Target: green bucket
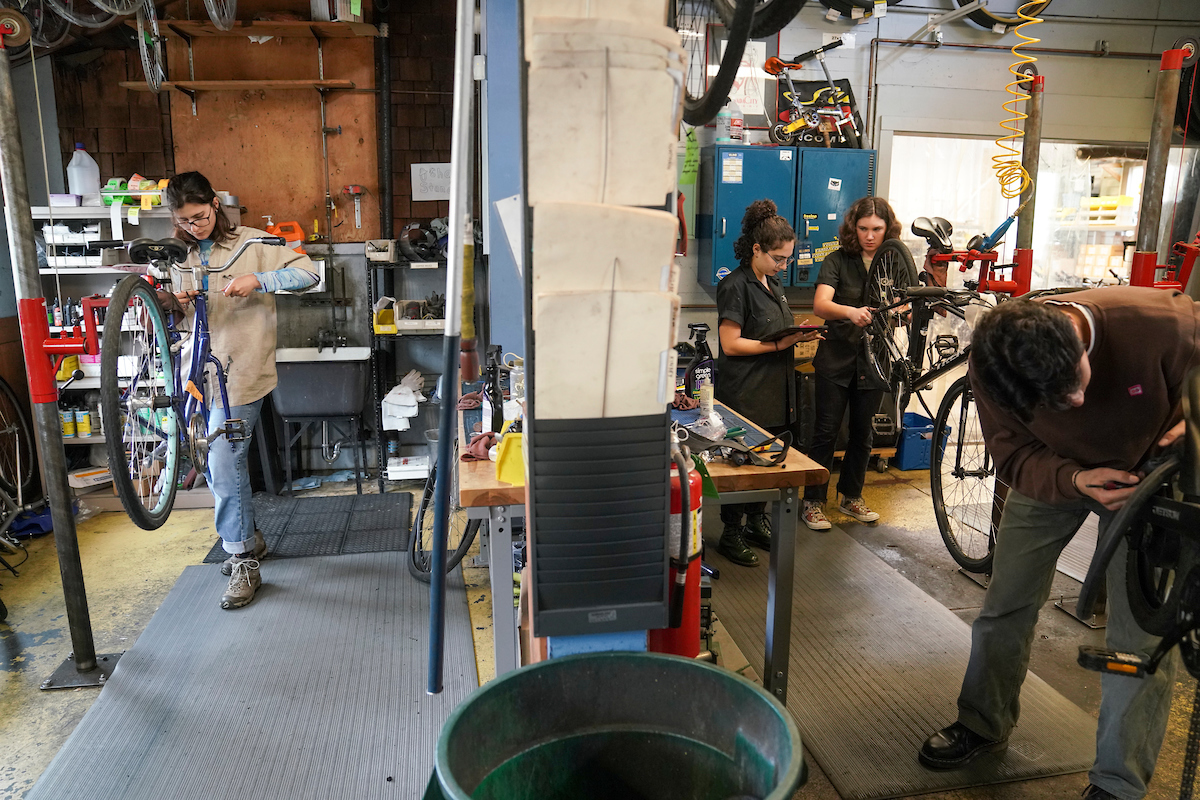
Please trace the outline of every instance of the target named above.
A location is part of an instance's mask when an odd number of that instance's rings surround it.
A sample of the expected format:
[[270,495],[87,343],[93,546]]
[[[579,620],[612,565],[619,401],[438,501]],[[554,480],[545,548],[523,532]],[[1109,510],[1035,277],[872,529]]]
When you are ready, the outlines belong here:
[[799,731],[787,710],[758,686],[736,674],[702,662],[658,654],[615,652],[562,657],[518,670],[480,688],[456,709],[440,732],[435,767],[424,800],[666,800],[789,800],[807,778]]

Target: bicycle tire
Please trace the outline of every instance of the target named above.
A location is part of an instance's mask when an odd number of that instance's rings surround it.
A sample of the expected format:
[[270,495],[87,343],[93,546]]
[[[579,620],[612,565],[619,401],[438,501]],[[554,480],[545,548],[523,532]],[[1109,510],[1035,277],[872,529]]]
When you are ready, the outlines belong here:
[[[780,31],[795,18],[805,5],[808,0],[759,0],[751,25],[749,37],[754,39],[772,36]],[[736,3],[732,0],[715,0],[717,11],[725,25],[731,25],[736,11]]]
[[[1183,538],[1177,532],[1147,524],[1139,515],[1130,527],[1128,535],[1129,544],[1126,562],[1126,592],[1131,613],[1141,629],[1158,636],[1166,635],[1178,620],[1179,592],[1183,576],[1187,576],[1198,561],[1197,545]],[[1171,483],[1181,469],[1177,465],[1162,475],[1160,493],[1172,498]]]
[[[867,280],[866,305],[877,310],[901,300],[900,290],[918,284],[915,264],[906,246],[896,238],[883,242],[873,257]],[[876,312],[864,333],[868,364],[871,368],[873,377],[882,387],[891,387],[895,376],[894,365],[906,356],[907,342],[899,342],[900,331],[907,331],[903,310],[897,309],[886,313]]]
[[8,611],[7,607],[1,599],[0,602],[0,621],[6,620],[8,615]]
[[[995,25],[1003,25],[1007,28],[1022,23],[1024,20],[1014,12],[1012,15],[1003,15],[992,12],[985,8],[979,8],[967,14],[966,18],[977,25],[988,30],[993,30]],[[1045,0],[1041,4],[1027,12],[1028,16],[1037,17],[1049,6],[1052,0]],[[970,4],[973,0],[956,0],[956,5],[960,8]],[[1024,4],[1022,0],[1018,0],[1018,8]]]
[[[434,465],[427,479],[410,534],[407,563],[410,574],[421,582],[429,583],[432,564],[432,553],[428,546],[431,542],[434,520],[434,492],[438,466]],[[448,527],[448,549],[446,555],[446,570],[447,574],[457,566],[470,548],[478,532],[480,520],[464,520],[461,511],[453,501],[456,492],[452,489],[452,505]]]
[[38,48],[49,49],[61,45],[70,35],[70,22],[50,8],[41,0],[29,0],[23,13],[29,18],[32,24],[31,43]]
[[[177,395],[167,322],[153,288],[139,275],[130,275],[119,283],[110,299],[104,327],[101,355],[102,416],[110,471],[122,505],[135,524],[146,530],[156,530],[166,521],[172,509],[178,483],[182,428],[174,399]],[[123,322],[132,308],[136,322],[132,330],[123,331]],[[119,370],[129,375],[119,377]]]
[[0,488],[15,499],[19,482],[22,492],[30,487],[34,473],[35,450],[33,443],[32,426],[15,392],[7,382],[0,377],[0,431],[13,427],[13,437],[0,436]]
[[[738,0],[736,10],[729,25],[725,51],[718,71],[700,95],[693,94],[689,79],[685,84],[685,90],[683,118],[689,125],[702,126],[714,119],[721,107],[725,105],[739,68],[753,19],[756,0]],[[689,59],[689,76],[694,56],[694,51]],[[702,44],[707,54],[707,38],[703,38]],[[675,22],[678,30],[680,21],[678,14]],[[693,36],[698,35],[697,31],[692,31]]]
[[[995,469],[979,426],[977,410],[967,377],[963,376],[951,385],[939,407],[934,424],[930,460],[931,495],[939,531],[950,555],[963,569],[973,573],[990,574],[996,537],[1008,487],[995,476]],[[940,444],[944,435],[947,444]]]

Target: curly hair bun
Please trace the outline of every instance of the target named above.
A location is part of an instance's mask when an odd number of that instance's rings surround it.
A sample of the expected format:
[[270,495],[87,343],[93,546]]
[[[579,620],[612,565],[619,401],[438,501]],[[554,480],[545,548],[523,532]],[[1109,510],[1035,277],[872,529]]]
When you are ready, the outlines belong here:
[[763,199],[752,202],[746,209],[742,222],[742,233],[749,233],[766,220],[771,219],[778,215],[777,205],[771,199]]

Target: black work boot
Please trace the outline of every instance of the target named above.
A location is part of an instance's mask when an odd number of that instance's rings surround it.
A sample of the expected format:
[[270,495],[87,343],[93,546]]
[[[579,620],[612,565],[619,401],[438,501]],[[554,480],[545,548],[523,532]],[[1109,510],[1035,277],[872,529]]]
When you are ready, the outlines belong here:
[[757,566],[759,562],[758,557],[745,542],[745,529],[739,525],[726,525],[717,545],[717,551],[737,565],[750,567]]
[[745,527],[745,539],[749,544],[767,551],[771,550],[771,539],[772,531],[770,517],[766,512],[747,514],[747,523]]

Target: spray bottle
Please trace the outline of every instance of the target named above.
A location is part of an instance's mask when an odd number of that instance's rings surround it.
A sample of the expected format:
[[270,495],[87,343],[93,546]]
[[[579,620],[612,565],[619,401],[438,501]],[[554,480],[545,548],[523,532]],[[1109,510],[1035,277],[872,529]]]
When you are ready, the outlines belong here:
[[715,389],[716,375],[716,363],[706,339],[710,326],[705,323],[690,323],[688,327],[691,332],[689,337],[694,343],[695,356],[685,372],[685,382],[687,393],[695,399],[701,400],[701,386],[708,386],[707,393],[710,398]]

